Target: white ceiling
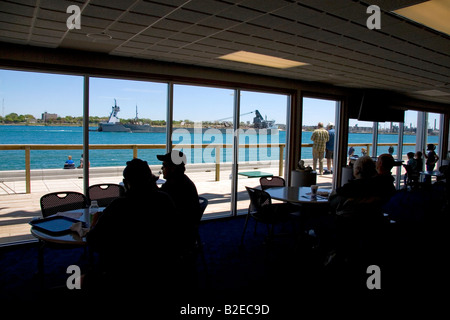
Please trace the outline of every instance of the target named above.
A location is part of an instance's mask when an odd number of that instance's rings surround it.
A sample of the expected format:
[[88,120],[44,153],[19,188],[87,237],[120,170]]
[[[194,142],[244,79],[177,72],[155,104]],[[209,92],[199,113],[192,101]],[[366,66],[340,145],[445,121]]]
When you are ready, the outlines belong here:
[[[5,0],[0,2],[0,41],[53,48],[66,48],[107,53],[113,55],[173,62],[247,72],[299,80],[321,82],[343,87],[388,89],[403,93],[425,100],[450,103],[450,37],[392,14],[392,10],[423,1],[411,0],[385,1],[317,0],[292,1],[286,0],[94,0],[87,1],[41,0]],[[223,60],[218,57],[238,50],[242,50],[305,62],[310,65],[283,70]],[[370,4],[380,5],[381,13],[381,30],[369,30],[365,23],[370,16],[366,11]],[[74,3],[81,8],[81,29],[67,30],[66,21],[70,15],[65,9]],[[95,40],[86,36],[93,33],[105,33],[113,37],[109,40]]]

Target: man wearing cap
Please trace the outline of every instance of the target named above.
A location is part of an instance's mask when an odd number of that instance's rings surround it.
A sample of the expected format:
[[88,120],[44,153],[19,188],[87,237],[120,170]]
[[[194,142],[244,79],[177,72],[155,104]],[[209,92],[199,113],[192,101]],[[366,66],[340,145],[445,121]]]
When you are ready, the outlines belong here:
[[[173,277],[171,268],[175,268],[179,257],[177,252],[178,248],[177,234],[167,235],[168,226],[173,226],[173,217],[176,213],[175,205],[169,195],[159,190],[156,184],[156,179],[146,161],[139,159],[128,161],[123,173],[123,179],[125,190],[125,195],[114,200],[101,212],[96,213],[93,219],[91,230],[87,233],[87,241],[90,247],[99,254],[99,270],[95,273],[88,273],[86,279],[87,290],[100,291],[105,294],[114,294],[125,290],[130,296],[141,291],[147,285],[153,288],[164,289]],[[158,261],[158,263],[148,263],[148,261]]]
[[162,168],[163,176],[166,181],[161,187],[161,190],[165,192],[171,196],[178,212],[178,219],[180,220],[182,228],[181,235],[183,239],[183,243],[187,249],[195,243],[198,225],[201,215],[198,194],[195,184],[191,180],[185,173],[186,157],[182,151],[174,150],[163,155],[157,155],[158,160],[162,161]]
[[333,161],[334,149],[334,143],[335,133],[334,124],[330,122],[327,126],[327,130],[329,135],[329,139],[326,143],[325,157],[327,160],[327,170],[324,171],[324,174],[328,174],[333,173],[332,170]]

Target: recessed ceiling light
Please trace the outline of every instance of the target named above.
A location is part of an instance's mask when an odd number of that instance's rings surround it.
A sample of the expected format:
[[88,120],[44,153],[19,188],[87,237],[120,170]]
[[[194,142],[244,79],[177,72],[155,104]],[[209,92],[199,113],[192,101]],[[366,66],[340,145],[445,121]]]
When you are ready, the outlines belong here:
[[430,0],[418,4],[393,11],[395,13],[402,16],[433,29],[450,35],[450,0]]
[[283,69],[295,67],[300,66],[309,65],[306,63],[285,59],[271,56],[262,54],[255,53],[244,51],[238,51],[233,53],[225,55],[218,57],[221,59],[239,62],[260,65],[270,67]]
[[423,90],[421,91],[417,91],[414,93],[428,96],[438,97],[441,96],[450,96],[450,93],[445,92],[438,90]]
[[112,36],[103,32],[101,33],[91,33],[87,34],[87,38],[88,37],[95,40],[111,40],[112,38]]

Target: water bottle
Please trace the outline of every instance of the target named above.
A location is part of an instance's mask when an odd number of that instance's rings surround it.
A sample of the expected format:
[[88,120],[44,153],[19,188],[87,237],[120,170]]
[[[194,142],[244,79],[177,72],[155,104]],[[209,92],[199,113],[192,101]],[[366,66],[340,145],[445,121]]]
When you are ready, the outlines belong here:
[[96,200],[92,200],[89,209],[89,217],[90,217],[89,221],[89,225],[92,225],[93,218],[95,214],[99,209],[98,202]]

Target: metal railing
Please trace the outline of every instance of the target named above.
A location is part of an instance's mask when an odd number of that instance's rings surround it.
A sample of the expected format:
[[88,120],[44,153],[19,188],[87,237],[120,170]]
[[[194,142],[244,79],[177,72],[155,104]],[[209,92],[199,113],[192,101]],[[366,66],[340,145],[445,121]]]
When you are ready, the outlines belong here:
[[[82,150],[84,145],[78,144],[52,145],[44,144],[0,144],[0,150],[24,150],[25,154],[25,173],[26,193],[31,193],[31,150]],[[108,144],[94,144],[89,146],[89,150],[124,150],[128,149],[133,151],[133,158],[138,158],[138,150],[151,149],[161,149],[165,150],[166,146],[165,144],[118,144],[114,145]],[[177,144],[176,148],[199,148],[203,149],[208,148],[215,148],[215,180],[220,181],[221,149],[228,148],[232,148],[232,144]],[[283,165],[285,144],[243,144],[238,146],[241,148],[247,149],[252,148],[279,148],[278,158],[279,162],[278,167],[279,175],[283,176]],[[359,147],[366,147],[368,155],[369,153],[372,143],[352,143],[348,146]],[[313,144],[301,144],[301,148],[312,148]],[[379,143],[378,146],[389,146],[394,144],[384,143]],[[404,143],[403,146],[407,145],[414,146],[414,143]]]

